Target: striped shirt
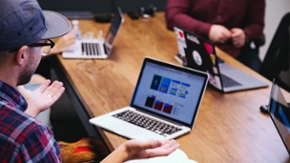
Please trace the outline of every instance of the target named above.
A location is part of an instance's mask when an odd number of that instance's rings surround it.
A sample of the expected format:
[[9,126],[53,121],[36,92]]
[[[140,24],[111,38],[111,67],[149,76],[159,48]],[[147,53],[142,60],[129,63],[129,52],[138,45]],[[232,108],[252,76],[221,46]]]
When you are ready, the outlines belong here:
[[0,163],[17,162],[33,163],[38,162],[52,162],[54,163],[61,162],[60,153],[59,147],[52,134],[51,130],[41,123],[32,117],[24,113],[28,105],[26,101],[22,95],[14,88],[0,80]]

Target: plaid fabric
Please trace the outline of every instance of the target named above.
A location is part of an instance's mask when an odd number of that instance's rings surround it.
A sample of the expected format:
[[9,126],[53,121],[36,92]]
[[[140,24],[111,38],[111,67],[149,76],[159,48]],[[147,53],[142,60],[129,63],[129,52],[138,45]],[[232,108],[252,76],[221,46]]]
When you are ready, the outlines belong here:
[[27,103],[17,90],[10,86],[0,80],[0,163],[17,162],[23,162],[27,163],[44,162],[54,163],[61,162],[59,146],[53,137],[52,132],[44,125],[40,122],[36,120],[32,117],[23,112],[27,109]]

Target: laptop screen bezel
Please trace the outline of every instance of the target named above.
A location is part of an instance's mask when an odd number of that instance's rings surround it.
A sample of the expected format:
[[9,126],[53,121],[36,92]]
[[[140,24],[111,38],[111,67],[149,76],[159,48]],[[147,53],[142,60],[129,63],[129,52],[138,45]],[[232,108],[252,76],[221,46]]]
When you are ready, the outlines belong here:
[[[188,68],[179,66],[165,62],[154,59],[147,57],[145,57],[141,68],[137,82],[135,88],[133,95],[131,99],[130,106],[137,109],[138,110],[155,116],[160,117],[167,120],[178,124],[179,125],[183,125],[192,128],[194,124],[195,120],[201,104],[203,96],[205,92],[207,85],[209,77],[207,73],[196,70],[195,70]],[[190,123],[186,123],[157,113],[144,108],[138,106],[133,104],[135,98],[139,87],[140,85],[141,79],[144,71],[143,71],[147,63],[151,63],[160,65],[165,67],[174,68],[174,69],[189,73],[200,76],[200,77],[204,77],[204,82],[202,86],[201,92],[198,99],[198,103],[195,109],[194,114]]]

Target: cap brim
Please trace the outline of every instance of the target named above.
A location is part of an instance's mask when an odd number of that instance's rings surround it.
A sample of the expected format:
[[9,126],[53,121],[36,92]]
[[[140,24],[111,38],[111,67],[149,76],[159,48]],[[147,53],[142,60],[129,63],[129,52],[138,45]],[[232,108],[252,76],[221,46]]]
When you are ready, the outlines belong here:
[[71,26],[70,23],[66,17],[56,12],[52,11],[43,11],[44,16],[46,21],[47,30],[42,39],[48,39],[57,37],[62,36],[69,32],[71,30]]

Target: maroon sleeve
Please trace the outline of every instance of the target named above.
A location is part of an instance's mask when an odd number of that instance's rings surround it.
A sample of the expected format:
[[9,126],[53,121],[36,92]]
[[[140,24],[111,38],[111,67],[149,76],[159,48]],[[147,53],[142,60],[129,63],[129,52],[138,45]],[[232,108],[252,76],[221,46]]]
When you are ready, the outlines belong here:
[[249,36],[249,41],[255,40],[259,38],[262,35],[265,23],[265,6],[266,8],[265,0],[251,0],[248,7],[247,17],[246,19],[245,26],[243,29],[245,33]]
[[177,26],[186,30],[190,32],[198,34],[205,37],[208,37],[209,29],[210,31],[211,24],[200,21],[196,19],[191,16],[190,15],[191,8],[193,4],[192,0],[168,0],[165,12],[166,21],[167,25],[167,28],[172,30],[174,26]]

